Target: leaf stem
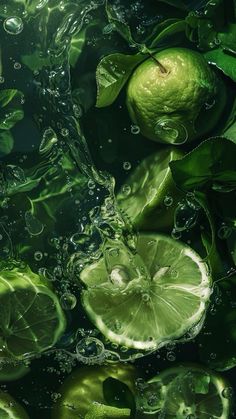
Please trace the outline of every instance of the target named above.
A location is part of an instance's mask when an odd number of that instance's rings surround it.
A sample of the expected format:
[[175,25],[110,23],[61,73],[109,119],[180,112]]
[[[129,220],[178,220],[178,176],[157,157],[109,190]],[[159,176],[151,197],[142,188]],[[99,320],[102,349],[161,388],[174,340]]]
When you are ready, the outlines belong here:
[[159,60],[157,60],[155,56],[150,52],[149,53],[150,57],[156,62],[160,69],[163,74],[167,74],[168,72],[165,67],[161,64]]

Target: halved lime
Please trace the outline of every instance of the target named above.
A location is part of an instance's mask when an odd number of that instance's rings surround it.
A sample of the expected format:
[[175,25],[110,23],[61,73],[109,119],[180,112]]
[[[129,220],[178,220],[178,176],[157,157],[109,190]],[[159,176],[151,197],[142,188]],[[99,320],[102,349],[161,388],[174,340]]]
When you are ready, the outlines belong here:
[[149,417],[171,419],[171,418],[180,419],[225,419],[229,418],[232,399],[232,389],[227,381],[222,376],[203,367],[185,364],[185,365],[165,370],[148,382],[138,402],[139,408],[144,417]]
[[104,390],[104,383],[107,378],[112,378],[128,386],[128,387],[133,394],[135,390],[135,384],[136,373],[134,367],[130,365],[120,364],[113,364],[115,365],[83,367],[71,373],[71,374],[63,384],[60,390],[61,397],[57,402],[53,410],[53,419],[70,419],[77,418],[85,419],[87,413],[92,410],[95,403],[108,407],[105,397]]
[[117,201],[120,208],[124,210],[134,225],[140,229],[145,230],[154,230],[156,229],[163,230],[173,225],[175,207],[182,195],[175,185],[172,176],[169,166],[169,163],[182,157],[184,153],[174,148],[168,148],[152,154],[142,161],[126,181],[117,196]]
[[22,406],[12,398],[9,394],[2,391],[0,391],[0,418],[3,419],[29,419],[28,415]]
[[116,248],[117,258],[113,259],[117,262],[108,273],[106,266],[106,256],[82,271],[81,280],[88,286],[82,293],[82,302],[85,310],[93,324],[101,331],[104,336],[112,342],[131,348],[147,350],[154,350],[174,340],[182,337],[191,329],[191,336],[198,332],[202,323],[211,291],[209,274],[207,266],[191,248],[182,243],[163,235],[149,234],[140,234],[137,243],[137,252],[146,266],[146,270],[135,273],[134,269],[130,269],[133,261],[128,262],[124,255],[123,249]]
[[27,358],[40,353],[54,345],[62,334],[66,324],[65,317],[57,297],[50,288],[40,281],[39,276],[35,274],[28,268],[21,270],[16,268],[0,272],[0,303],[1,307],[0,314],[0,330],[1,346],[3,351],[7,350],[12,357],[20,358]]

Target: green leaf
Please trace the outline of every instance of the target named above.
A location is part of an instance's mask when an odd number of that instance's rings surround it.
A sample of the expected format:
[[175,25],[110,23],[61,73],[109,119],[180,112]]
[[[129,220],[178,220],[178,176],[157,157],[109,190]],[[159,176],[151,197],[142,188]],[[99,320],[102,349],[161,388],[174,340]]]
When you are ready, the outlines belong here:
[[96,74],[97,88],[97,99],[96,106],[100,108],[105,107],[110,105],[114,102],[136,66],[147,58],[147,56],[142,54],[130,55],[125,55],[120,53],[116,53],[107,56],[102,59],[99,64],[97,68]]
[[211,51],[204,53],[205,58],[207,59],[208,63],[213,65],[215,66],[222,71],[225,75],[229,77],[235,82],[236,82],[236,56],[230,54],[226,51],[225,51],[220,48],[218,48]]
[[108,20],[108,21],[114,25],[114,29],[130,44],[132,44],[138,46],[138,44],[134,41],[129,25],[121,20],[116,14],[115,10],[114,9],[110,3],[110,0],[106,0],[106,9]]
[[7,130],[11,129],[17,122],[23,119],[24,115],[24,114],[23,110],[19,109],[10,109],[5,115],[0,118],[0,129]]
[[112,406],[119,408],[127,408],[127,407],[131,409],[131,411],[134,411],[135,407],[135,402],[133,393],[131,391],[127,385],[120,381],[116,379],[109,377],[103,383],[103,392],[106,403]]
[[8,154],[12,151],[14,144],[13,136],[12,135],[10,131],[2,131],[4,132],[0,132],[0,157],[1,157]]
[[224,32],[219,32],[217,37],[220,42],[220,44],[221,48],[226,49],[227,49],[230,51],[236,52],[236,45],[235,41],[236,37],[236,24],[229,24],[226,28]]
[[[163,42],[165,41],[169,48],[170,44],[170,37],[174,35],[174,44],[177,44],[179,41],[177,34],[185,34],[186,24],[185,20],[178,20],[175,22],[170,24],[157,35],[153,40],[150,46],[151,49],[156,48],[163,46]],[[172,42],[171,45],[173,45]]]
[[44,57],[40,56],[40,52],[41,51],[37,50],[32,54],[28,55],[24,55],[21,57],[21,61],[32,71],[35,71],[40,70],[44,67],[50,66],[52,63],[52,58],[53,57],[49,56]]
[[0,107],[4,107],[9,104],[18,92],[16,89],[6,89],[4,90],[0,90]]
[[236,189],[236,161],[235,157],[236,151],[236,144],[225,138],[217,137],[215,138],[211,138],[205,141],[181,159],[170,163],[173,179],[179,188],[185,191],[201,190],[203,188],[211,188],[218,191],[227,192]]

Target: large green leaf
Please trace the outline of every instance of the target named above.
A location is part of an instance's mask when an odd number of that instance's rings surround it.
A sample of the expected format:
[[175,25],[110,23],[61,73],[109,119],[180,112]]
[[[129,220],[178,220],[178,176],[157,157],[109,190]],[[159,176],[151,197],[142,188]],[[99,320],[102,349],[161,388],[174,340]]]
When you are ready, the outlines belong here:
[[107,56],[102,59],[99,64],[97,68],[96,74],[97,88],[97,99],[96,106],[100,108],[111,105],[115,100],[118,96],[121,90],[127,81],[135,67],[144,60],[148,56],[140,54],[132,55],[127,55],[119,53],[115,53]]
[[220,49],[222,48],[218,48],[211,51],[206,52],[204,55],[208,62],[209,63],[216,66],[219,69],[227,76],[231,78],[235,83],[236,81],[236,57],[225,50]]
[[152,49],[163,47],[165,44],[169,47],[175,45],[179,42],[179,36],[177,35],[185,35],[186,24],[185,20],[176,20],[175,22],[171,22],[159,33],[157,35],[152,41],[151,45],[149,47]]
[[201,190],[203,188],[211,188],[217,191],[227,192],[236,189],[236,161],[235,157],[236,151],[236,144],[223,137],[217,137],[215,138],[211,138],[205,141],[181,159],[170,163],[173,178],[178,187],[185,191]]
[[15,89],[3,89],[5,90],[0,90],[0,107],[4,107],[8,105],[16,95],[19,92]]

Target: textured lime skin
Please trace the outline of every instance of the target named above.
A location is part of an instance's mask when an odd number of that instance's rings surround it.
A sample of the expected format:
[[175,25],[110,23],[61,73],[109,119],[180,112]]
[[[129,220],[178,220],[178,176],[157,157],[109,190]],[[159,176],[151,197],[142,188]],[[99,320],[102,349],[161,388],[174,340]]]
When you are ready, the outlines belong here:
[[[211,68],[203,56],[198,52],[183,48],[171,48],[157,53],[153,58],[149,58],[137,67],[130,79],[127,90],[127,106],[132,121],[139,126],[142,134],[146,137],[157,142],[179,144],[196,139],[213,129],[224,108],[226,100],[226,90],[222,81]],[[162,71],[155,59],[163,66],[166,72]]]
[[113,378],[120,381],[128,386],[130,390],[134,393],[135,389],[135,385],[134,384],[136,376],[134,366],[117,364],[117,365],[98,366],[96,367],[84,367],[72,372],[72,373],[63,384],[60,390],[62,396],[58,401],[53,411],[52,419],[71,419],[73,418],[84,419],[86,415],[93,406],[94,402],[99,403],[104,405],[106,403],[103,392],[103,383],[108,378]]

